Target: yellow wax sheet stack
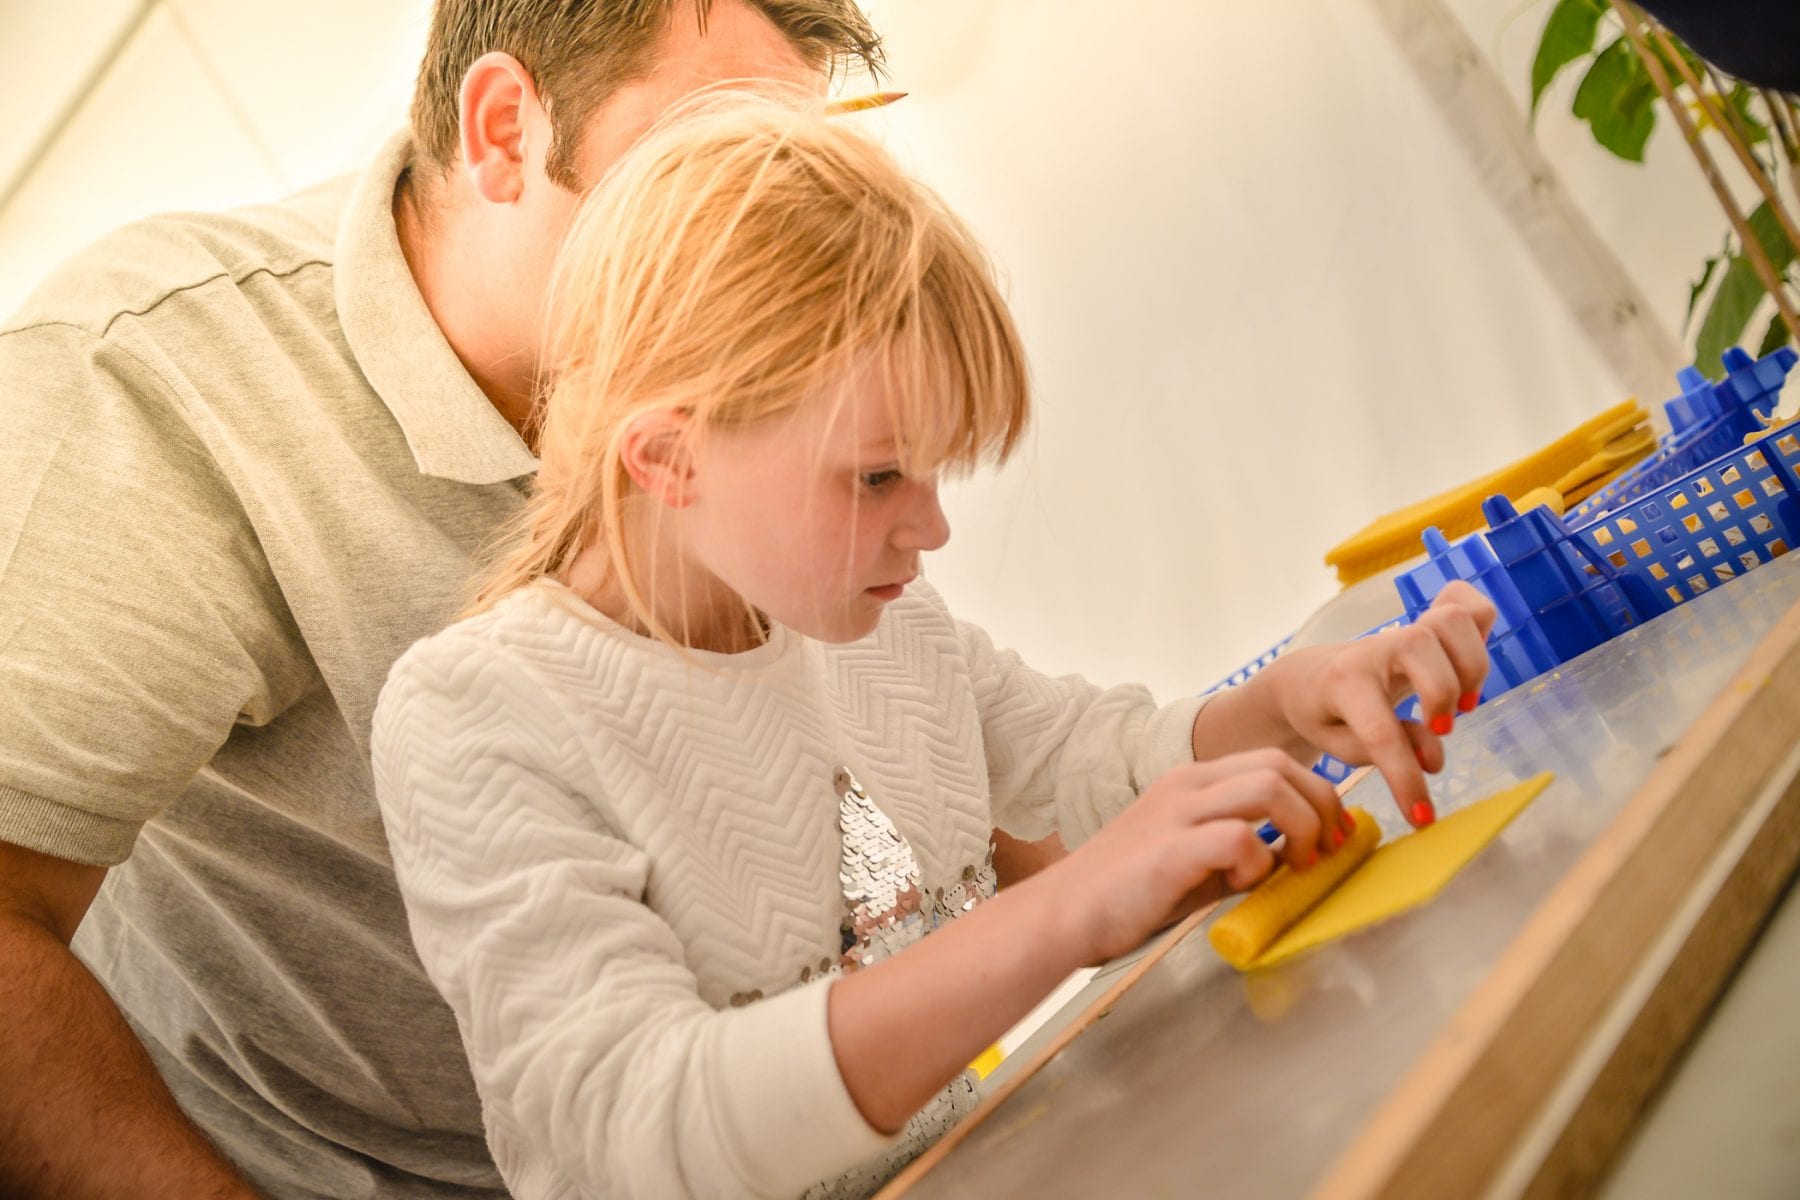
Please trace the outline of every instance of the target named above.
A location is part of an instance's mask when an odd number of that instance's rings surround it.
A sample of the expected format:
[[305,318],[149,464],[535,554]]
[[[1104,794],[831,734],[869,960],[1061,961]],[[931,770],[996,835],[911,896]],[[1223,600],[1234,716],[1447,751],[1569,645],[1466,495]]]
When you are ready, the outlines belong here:
[[1653,451],[1658,443],[1646,409],[1634,400],[1625,400],[1525,458],[1457,487],[1385,515],[1330,550],[1325,561],[1336,569],[1340,583],[1346,586],[1421,554],[1420,535],[1427,526],[1436,526],[1451,540],[1486,527],[1480,505],[1489,495],[1503,494],[1524,509],[1522,498],[1534,489],[1549,488],[1561,494],[1566,505],[1578,503]]
[[1428,901],[1554,779],[1547,772],[1488,797],[1381,847],[1374,818],[1364,810],[1351,808],[1357,831],[1344,847],[1305,873],[1280,867],[1212,925],[1208,938],[1223,959],[1243,971],[1265,968]]

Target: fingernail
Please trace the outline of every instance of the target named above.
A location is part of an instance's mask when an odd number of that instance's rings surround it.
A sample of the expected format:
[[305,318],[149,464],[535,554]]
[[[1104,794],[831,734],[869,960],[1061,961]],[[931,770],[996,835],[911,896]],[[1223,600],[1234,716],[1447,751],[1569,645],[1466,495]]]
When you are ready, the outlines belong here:
[[1458,703],[1458,710],[1462,713],[1466,714],[1475,710],[1479,703],[1480,697],[1478,692],[1471,692],[1462,696]]
[[1440,736],[1451,734],[1454,724],[1454,718],[1449,714],[1436,714],[1431,719],[1429,725],[1432,732]]
[[1345,842],[1345,833],[1340,829],[1332,830],[1332,841],[1333,849],[1341,849]]
[[1347,810],[1340,808],[1339,825],[1346,836],[1353,835],[1356,829],[1355,817]]
[[1305,863],[1305,867],[1310,870],[1316,865],[1318,858],[1316,850],[1312,851],[1308,851]]
[[1411,811],[1414,824],[1418,826],[1429,825],[1434,819],[1434,812],[1432,807],[1428,802],[1416,802]]

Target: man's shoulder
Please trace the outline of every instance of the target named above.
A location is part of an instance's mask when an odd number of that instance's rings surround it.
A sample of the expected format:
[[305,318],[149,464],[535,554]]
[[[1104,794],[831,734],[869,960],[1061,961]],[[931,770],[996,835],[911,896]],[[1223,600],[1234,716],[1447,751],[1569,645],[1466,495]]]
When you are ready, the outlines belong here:
[[0,335],[45,325],[71,326],[103,338],[121,316],[150,317],[172,297],[217,283],[241,286],[255,278],[288,279],[309,269],[331,269],[339,221],[355,178],[343,177],[320,183],[277,202],[214,212],[171,212],[140,219],[108,233],[66,260],[30,293],[19,310],[0,323]]

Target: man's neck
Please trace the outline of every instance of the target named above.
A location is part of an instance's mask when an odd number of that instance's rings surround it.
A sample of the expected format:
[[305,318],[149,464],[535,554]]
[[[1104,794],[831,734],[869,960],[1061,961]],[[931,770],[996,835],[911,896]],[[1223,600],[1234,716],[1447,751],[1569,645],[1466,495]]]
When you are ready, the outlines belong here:
[[526,427],[532,409],[536,360],[530,337],[522,333],[504,302],[514,289],[487,274],[481,256],[468,250],[478,243],[461,228],[469,218],[454,205],[441,205],[430,221],[423,215],[420,185],[411,166],[401,173],[395,189],[393,212],[401,251],[429,312],[457,358],[502,416],[531,443]]

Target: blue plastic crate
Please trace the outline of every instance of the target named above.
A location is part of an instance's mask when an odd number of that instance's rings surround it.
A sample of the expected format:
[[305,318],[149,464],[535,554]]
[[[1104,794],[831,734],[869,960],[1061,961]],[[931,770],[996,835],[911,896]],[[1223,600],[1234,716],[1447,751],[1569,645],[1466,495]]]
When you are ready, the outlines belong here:
[[1725,374],[1717,383],[1710,382],[1693,366],[1682,369],[1677,378],[1683,393],[1664,404],[1671,430],[1654,453],[1566,514],[1571,525],[1585,524],[1653,492],[1741,446],[1745,437],[1758,433],[1773,410],[1797,356],[1793,349],[1785,346],[1758,360],[1735,346],[1721,356]]
[[1576,530],[1574,535],[1606,560],[1607,564],[1641,583],[1662,610],[1678,605],[1786,553],[1800,535],[1800,426],[1775,429],[1669,484]]
[[1220,690],[1241,685],[1275,660],[1292,640],[1290,634],[1253,660],[1199,694],[1204,696]]
[[[1480,696],[1482,703],[1544,673],[1666,610],[1780,556],[1800,540],[1800,424],[1754,436],[1763,428],[1799,356],[1784,347],[1758,361],[1736,348],[1724,354],[1725,378],[1711,384],[1691,367],[1680,373],[1683,394],[1665,404],[1673,430],[1654,455],[1562,518],[1542,507],[1518,513],[1507,498],[1496,495],[1483,504],[1490,528],[1451,543],[1434,527],[1423,534],[1426,561],[1395,579],[1405,612],[1360,636],[1414,622],[1451,580],[1469,581],[1493,601],[1499,613],[1488,643],[1490,674]],[[1284,640],[1210,690],[1241,684],[1272,662],[1291,639]],[[1311,769],[1339,784],[1355,769],[1326,753]],[[1418,720],[1421,705],[1415,695],[1396,707],[1403,719]]]

